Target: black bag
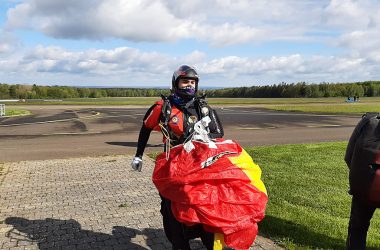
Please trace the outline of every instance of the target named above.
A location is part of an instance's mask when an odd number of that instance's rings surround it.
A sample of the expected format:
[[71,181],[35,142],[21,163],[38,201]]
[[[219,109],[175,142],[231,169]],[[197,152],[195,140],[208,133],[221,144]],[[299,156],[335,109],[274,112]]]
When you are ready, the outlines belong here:
[[376,207],[380,207],[380,118],[379,113],[366,113],[359,122],[355,128],[350,138],[346,151],[345,160],[350,170],[349,174],[350,190],[352,194],[360,199],[367,201]]

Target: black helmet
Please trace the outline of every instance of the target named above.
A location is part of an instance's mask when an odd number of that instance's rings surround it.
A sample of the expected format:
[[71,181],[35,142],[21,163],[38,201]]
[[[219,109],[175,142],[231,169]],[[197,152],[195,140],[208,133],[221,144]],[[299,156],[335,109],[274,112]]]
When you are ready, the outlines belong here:
[[[198,84],[199,78],[198,74],[194,68],[190,66],[185,65],[181,65],[176,71],[174,71],[172,79],[172,90],[180,96],[184,98],[186,98],[193,97],[196,93],[198,89]],[[178,88],[178,85],[179,79],[191,79],[195,80],[196,84],[195,85],[195,89],[194,93],[189,93]]]

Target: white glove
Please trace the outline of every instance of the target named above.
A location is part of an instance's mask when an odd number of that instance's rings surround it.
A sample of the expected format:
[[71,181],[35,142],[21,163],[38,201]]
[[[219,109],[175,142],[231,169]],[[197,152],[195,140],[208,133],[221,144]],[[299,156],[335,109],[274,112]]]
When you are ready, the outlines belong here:
[[134,157],[133,161],[131,162],[131,166],[133,170],[137,170],[137,171],[141,172],[142,166],[142,159],[139,157]]

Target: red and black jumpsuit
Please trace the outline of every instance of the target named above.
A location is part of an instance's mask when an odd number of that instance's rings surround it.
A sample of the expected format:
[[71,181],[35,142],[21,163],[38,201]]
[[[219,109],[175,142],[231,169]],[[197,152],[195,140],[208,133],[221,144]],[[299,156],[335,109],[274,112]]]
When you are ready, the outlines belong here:
[[[221,138],[224,134],[222,126],[215,110],[211,109],[205,102],[203,98],[196,98],[184,105],[178,105],[174,104],[171,97],[167,97],[171,107],[170,116],[166,118],[168,122],[166,128],[169,133],[171,144],[173,146],[183,143],[188,136],[192,133],[194,123],[201,119],[206,115],[210,116],[211,121],[209,125],[210,138]],[[201,224],[190,227],[188,227],[176,220],[171,209],[171,202],[160,195],[162,200],[161,203],[161,212],[163,219],[164,230],[167,237],[172,244],[173,249],[181,249],[183,250],[190,249],[189,243],[189,239],[200,237],[204,245],[209,249],[213,249],[214,234],[204,231]],[[150,136],[152,130],[161,131],[159,124],[163,119],[162,114],[163,107],[165,104],[165,100],[160,100],[150,107],[144,118],[142,127],[140,131],[136,155],[141,158]]]

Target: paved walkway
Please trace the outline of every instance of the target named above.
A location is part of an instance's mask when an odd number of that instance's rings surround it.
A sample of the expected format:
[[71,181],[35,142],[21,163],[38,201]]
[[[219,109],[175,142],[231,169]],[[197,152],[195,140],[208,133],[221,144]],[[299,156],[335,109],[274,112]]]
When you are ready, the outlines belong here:
[[[14,163],[0,164],[0,169],[3,173],[0,177],[0,249],[154,249],[171,249],[171,245],[166,239],[162,226],[161,217],[159,210],[160,199],[151,179],[154,163],[145,156],[143,171],[139,173],[130,170],[131,156],[108,156],[106,157],[69,159],[61,160],[29,161]],[[280,249],[268,239],[259,236],[251,249]],[[204,249],[199,239],[194,239],[191,244],[192,249]]]

